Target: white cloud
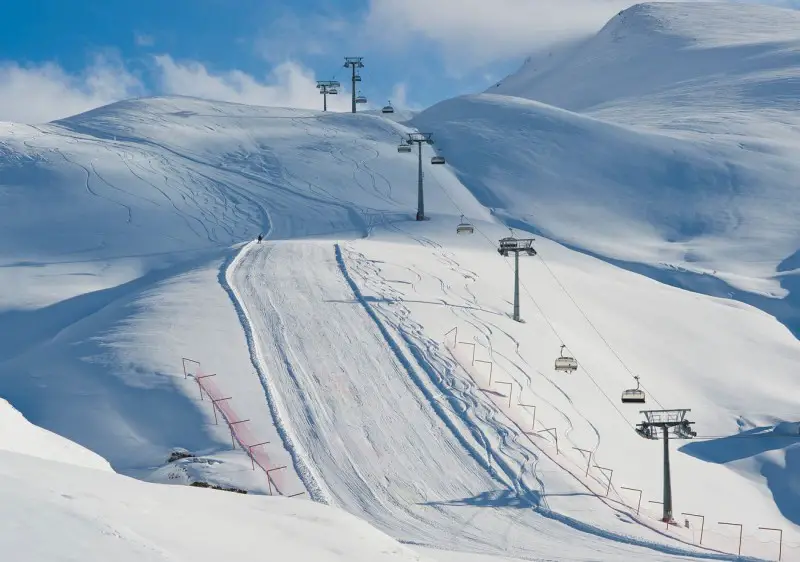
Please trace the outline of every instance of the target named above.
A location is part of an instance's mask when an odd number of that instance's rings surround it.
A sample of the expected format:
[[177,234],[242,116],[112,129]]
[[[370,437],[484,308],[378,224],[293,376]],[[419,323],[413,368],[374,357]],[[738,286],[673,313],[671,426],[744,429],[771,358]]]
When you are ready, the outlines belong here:
[[32,66],[22,66],[15,62],[0,62],[0,120],[27,123],[40,123],[70,116],[108,103],[140,94],[143,90],[142,84],[113,58],[99,57],[86,69],[79,74],[69,74],[56,64],[48,63]]
[[[342,42],[352,31],[352,25],[342,17],[332,14],[325,16],[318,14],[307,14],[299,15],[292,13],[285,13],[271,22],[269,26],[261,33],[255,44],[257,53],[270,63],[274,64],[288,60],[294,60],[307,56],[320,56],[330,52],[341,46]],[[332,70],[338,71],[338,67]]]
[[[442,51],[451,74],[458,74],[487,66],[494,62],[525,55],[536,48],[598,31],[610,19],[621,10],[636,4],[638,0],[491,0],[392,0],[370,0],[370,6],[363,25],[371,42],[391,51],[408,48],[414,40],[422,38],[432,42]],[[769,4],[784,7],[799,7],[800,0],[731,0]]]
[[[112,57],[99,57],[82,72],[70,74],[55,63],[45,63],[33,66],[23,66],[14,62],[0,62],[0,120],[27,123],[41,123],[70,116],[117,101],[150,93],[139,79]],[[249,104],[314,109],[322,109],[322,99],[316,87],[316,79],[312,71],[295,62],[285,62],[277,66],[262,80],[239,70],[213,72],[197,61],[178,62],[168,55],[154,56],[153,77],[158,87],[154,88],[157,93],[183,95]],[[342,90],[340,95],[327,98],[330,111],[348,111],[350,107],[349,91]]]
[[[289,61],[276,66],[263,82],[239,69],[215,73],[209,70],[202,64],[194,61],[178,62],[168,55],[159,55],[155,59],[159,72],[160,90],[167,94],[186,95],[210,99],[257,105],[318,109],[322,109],[322,99],[316,87],[316,79],[312,71],[295,62]],[[344,111],[350,108],[349,97],[344,95],[328,97],[328,109],[334,111]]]
[[134,35],[134,41],[137,46],[144,47],[152,47],[155,43],[155,38],[150,35],[136,32]]
[[598,29],[618,11],[635,3],[630,0],[495,0],[488,2],[480,0],[371,0],[370,10],[366,18],[366,25],[372,37],[381,37],[393,49],[417,37],[424,37],[438,44],[450,62],[475,67],[487,64],[493,61],[520,55],[539,45]]
[[390,100],[392,105],[395,109],[417,111],[423,109],[422,107],[416,104],[410,103],[407,97],[407,85],[404,83],[398,83],[393,86],[392,92]]

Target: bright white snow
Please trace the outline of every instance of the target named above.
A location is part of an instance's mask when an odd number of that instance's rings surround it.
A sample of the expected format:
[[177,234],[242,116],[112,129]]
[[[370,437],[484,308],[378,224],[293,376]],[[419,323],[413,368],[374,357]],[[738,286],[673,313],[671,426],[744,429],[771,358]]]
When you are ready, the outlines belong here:
[[[257,443],[278,494],[299,494],[349,511],[396,539],[441,560],[491,557],[578,560],[665,560],[716,555],[697,548],[698,526],[666,530],[657,521],[661,487],[661,444],[635,435],[639,406],[621,406],[618,395],[640,374],[650,407],[689,407],[700,439],[672,446],[676,520],[686,512],[706,515],[703,545],[735,553],[738,534],[718,521],[744,523],[743,554],[775,557],[778,539],[758,526],[783,528],[785,561],[800,553],[796,367],[800,357],[792,289],[797,268],[797,119],[787,107],[796,83],[797,29],[792,11],[706,5],[637,6],[615,18],[594,40],[554,56],[547,71],[525,69],[487,94],[449,100],[413,117],[413,125],[433,131],[436,145],[424,149],[427,223],[416,223],[416,157],[396,152],[408,115],[341,115],[173,98],[136,99],[38,127],[2,124],[0,146],[0,395],[36,425],[73,440],[80,448],[30,426],[10,407],[0,408],[0,445],[4,447],[2,503],[48,513],[44,520],[20,519],[28,534],[1,534],[0,544],[49,561],[85,548],[114,559],[264,558],[264,542],[284,547],[286,559],[376,559],[375,549],[412,560],[415,555],[371,528],[302,500],[277,500],[134,481],[108,471],[173,485],[198,479],[266,494],[271,486],[240,447]],[[523,325],[510,320],[512,274],[493,246],[508,231],[496,221],[536,233],[540,257],[522,258]],[[230,431],[195,382],[205,374],[247,438],[232,448]],[[556,374],[551,366],[563,341],[581,366],[573,375]],[[462,213],[479,228],[471,238],[453,234]],[[167,455],[179,446],[199,457],[166,465]],[[39,537],[52,527],[72,530],[47,543]],[[635,515],[636,493],[622,487],[643,489],[642,513]],[[437,152],[451,165],[434,168],[426,162]],[[181,358],[200,360],[184,378]],[[316,541],[319,522],[332,536]],[[363,550],[347,532],[363,533]],[[697,290],[688,293],[646,277]]]
[[272,560],[369,561],[425,561],[433,558],[424,558],[348,514],[315,503],[277,498],[252,497],[226,492],[150,484],[114,474],[103,459],[65,439],[32,425],[4,401],[0,401],[0,517],[4,522],[4,532],[0,533],[0,550],[5,560],[23,560],[33,562],[54,562],[78,560],[113,560],[123,562],[189,561],[206,562],[223,559],[255,561],[268,557]]

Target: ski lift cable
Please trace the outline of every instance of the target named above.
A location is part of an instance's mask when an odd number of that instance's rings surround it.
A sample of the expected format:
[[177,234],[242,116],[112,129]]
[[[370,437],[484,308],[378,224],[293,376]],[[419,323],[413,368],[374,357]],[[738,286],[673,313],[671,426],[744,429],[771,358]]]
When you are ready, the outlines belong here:
[[[538,252],[537,255],[562,290],[568,297],[611,352],[629,373],[634,377],[636,376],[628,367],[616,351],[582,309],[544,260]],[[560,345],[567,347],[564,340],[527,287],[521,278],[520,285],[550,329],[559,341]],[[616,402],[609,397],[583,363],[581,365],[586,375],[614,408],[629,425],[634,426],[617,406]],[[434,180],[454,206],[463,214],[461,209],[434,176]],[[495,244],[477,225],[472,225],[494,249]],[[659,407],[664,408],[652,394],[654,400]],[[507,268],[512,269],[510,264],[506,262]],[[643,385],[642,389],[650,394]]]
[[641,388],[650,395],[658,406],[663,409],[664,407],[652,393],[645,386],[641,384],[636,374],[631,370],[611,344],[607,340],[567,289],[555,274],[541,255],[537,253],[538,257],[549,273],[591,327],[627,372],[637,381],[637,385],[641,385]]
[[[535,307],[550,329],[558,340],[560,345],[566,345],[560,334],[526,286],[521,279],[520,284],[528,297],[533,303]],[[629,426],[633,427],[636,425],[631,422],[602,388],[585,365],[581,364],[582,367],[587,376],[622,418]],[[457,210],[463,215],[463,211],[434,176],[434,180],[445,194]],[[477,230],[494,250],[495,244],[477,225],[473,225]],[[508,268],[513,270],[509,262],[504,260]],[[559,284],[563,290],[563,285]]]

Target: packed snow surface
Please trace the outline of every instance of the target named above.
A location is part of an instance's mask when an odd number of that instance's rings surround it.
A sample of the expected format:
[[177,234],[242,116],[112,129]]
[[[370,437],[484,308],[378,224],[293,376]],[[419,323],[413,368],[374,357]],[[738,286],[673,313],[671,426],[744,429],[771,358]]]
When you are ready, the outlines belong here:
[[[97,543],[103,557],[118,559],[262,559],[271,543],[288,559],[417,559],[400,541],[434,559],[665,560],[727,556],[737,550],[738,532],[717,522],[743,523],[743,555],[775,558],[779,544],[765,527],[784,529],[783,559],[798,559],[800,539],[796,367],[800,359],[792,286],[798,264],[797,119],[787,102],[797,83],[797,14],[766,7],[639,5],[616,17],[595,37],[554,55],[546,73],[537,58],[488,94],[448,100],[401,123],[402,116],[354,115],[253,107],[185,98],[155,98],[124,102],[43,126],[0,124],[0,397],[0,446],[4,519],[19,518],[15,504],[48,519],[20,519],[28,533],[0,535],[0,547],[49,561]],[[671,448],[677,527],[660,525],[661,443],[636,436],[639,408],[688,408],[699,437]],[[511,320],[512,269],[495,249],[509,226],[536,236],[537,256],[521,258],[523,324]],[[395,150],[410,125],[433,132],[436,145],[423,148],[426,222],[415,222],[417,157]],[[311,502],[153,485],[111,473],[109,466],[125,475],[166,484],[206,483],[258,493],[304,496],[346,510],[378,530]],[[634,385],[638,374],[649,399],[645,405],[622,405],[619,394]],[[561,344],[579,361],[576,374],[554,372]],[[460,238],[454,231],[462,215],[476,227],[475,235]],[[705,515],[703,547],[699,548],[698,519],[684,513]],[[39,538],[51,529],[70,529],[49,542]],[[167,463],[175,447],[194,456]],[[448,166],[430,166],[433,154],[444,154]]]
[[59,436],[32,425],[6,402],[0,399],[0,518],[7,523],[0,535],[0,546],[4,559],[43,562],[113,560],[123,562],[192,561],[201,562],[228,559],[245,561],[270,560],[370,561],[425,561],[433,558],[424,558],[347,513],[311,502],[275,498],[249,497],[224,492],[154,485],[114,474],[107,462],[95,454]]

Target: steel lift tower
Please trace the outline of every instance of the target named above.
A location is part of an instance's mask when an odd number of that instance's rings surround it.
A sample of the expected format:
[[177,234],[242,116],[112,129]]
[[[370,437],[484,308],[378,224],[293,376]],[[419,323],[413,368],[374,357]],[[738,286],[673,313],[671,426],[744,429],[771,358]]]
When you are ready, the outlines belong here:
[[519,293],[519,254],[523,253],[529,256],[536,256],[536,251],[532,246],[533,239],[518,239],[511,236],[501,239],[499,243],[498,251],[502,256],[506,257],[512,252],[515,256],[515,274],[513,319],[518,322],[521,322],[520,316]]
[[416,218],[417,222],[425,220],[424,209],[423,175],[422,166],[422,144],[434,144],[431,133],[414,132],[416,133],[409,133],[405,146],[407,146],[409,152],[412,145],[417,144],[418,148],[418,208]]
[[352,76],[351,80],[352,84],[352,113],[356,113],[357,102],[356,97],[356,82],[359,82],[361,78],[357,71],[359,68],[364,68],[363,57],[345,57],[344,68],[352,68]]
[[659,439],[659,428],[663,436],[664,445],[663,452],[663,512],[662,521],[668,523],[674,523],[672,511],[672,497],[669,452],[669,436],[671,431],[676,438],[683,439],[690,439],[696,436],[696,432],[691,429],[692,422],[686,420],[686,414],[692,410],[686,409],[673,409],[671,410],[648,410],[639,412],[645,415],[646,421],[639,423],[636,427],[636,432],[642,437],[655,440]]
[[319,89],[324,101],[323,111],[327,111],[327,95],[337,95],[340,87],[340,82],[333,80],[329,81],[317,81],[317,89]]

